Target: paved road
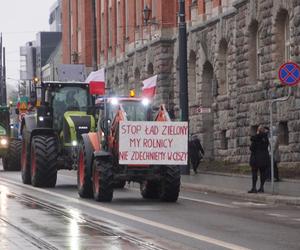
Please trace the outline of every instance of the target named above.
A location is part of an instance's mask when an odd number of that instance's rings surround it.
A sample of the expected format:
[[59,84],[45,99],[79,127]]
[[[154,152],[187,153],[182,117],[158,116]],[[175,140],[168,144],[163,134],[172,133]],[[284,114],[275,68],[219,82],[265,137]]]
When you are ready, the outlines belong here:
[[137,185],[129,185],[123,190],[115,191],[112,203],[98,203],[92,200],[80,199],[77,193],[75,172],[69,171],[60,171],[56,189],[40,189],[21,184],[20,172],[2,172],[0,174],[0,233],[2,237],[0,244],[4,246],[11,242],[18,243],[19,235],[25,232],[27,239],[21,238],[20,242],[33,242],[32,250],[36,244],[43,245],[45,249],[299,249],[300,221],[300,211],[299,207],[250,202],[227,196],[200,192],[181,192],[180,197],[177,203],[164,203],[154,200],[145,200],[141,198]]

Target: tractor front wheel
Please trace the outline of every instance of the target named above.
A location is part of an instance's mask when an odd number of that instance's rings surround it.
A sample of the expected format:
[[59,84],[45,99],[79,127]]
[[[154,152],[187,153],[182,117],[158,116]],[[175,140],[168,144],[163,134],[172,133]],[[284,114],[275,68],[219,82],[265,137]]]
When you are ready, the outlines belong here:
[[31,182],[33,186],[40,187],[55,187],[57,178],[57,166],[58,150],[58,146],[57,141],[55,137],[41,136],[34,136],[32,140],[31,149]]
[[179,166],[164,166],[165,170],[164,168],[163,178],[161,182],[160,199],[163,201],[172,202],[176,202],[178,198],[180,189],[180,170]]
[[110,202],[112,200],[113,196],[113,188],[114,184],[113,179],[112,165],[110,161],[107,161],[100,159],[95,158],[93,165],[93,189],[94,199],[98,201]]
[[84,144],[83,143],[80,147],[79,152],[79,160],[77,172],[77,184],[79,196],[83,198],[89,198],[93,197],[93,192],[91,176],[91,171],[87,168],[91,168],[91,166],[87,166],[87,155],[88,153]]
[[24,128],[23,128],[22,133],[22,137],[21,156],[21,170],[22,182],[25,184],[31,184],[31,179],[30,162],[30,155],[29,144],[27,141],[26,135],[25,133],[26,129]]
[[21,170],[21,150],[22,144],[20,140],[17,140],[11,139],[8,150],[7,154],[4,159],[3,163],[3,167],[5,171],[17,171]]

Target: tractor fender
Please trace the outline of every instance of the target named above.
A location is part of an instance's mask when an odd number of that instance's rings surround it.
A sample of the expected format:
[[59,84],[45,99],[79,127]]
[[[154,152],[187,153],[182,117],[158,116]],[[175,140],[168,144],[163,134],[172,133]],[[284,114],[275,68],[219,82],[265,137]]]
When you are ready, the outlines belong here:
[[23,132],[23,128],[26,127],[26,129],[29,133],[30,132],[37,127],[36,116],[34,115],[25,115],[22,120],[21,125],[20,133],[22,134]]
[[86,152],[87,168],[87,172],[88,176],[92,176],[92,167],[93,153],[94,151],[93,146],[88,135],[89,134],[82,134],[82,140],[85,147]]
[[94,158],[108,158],[112,157],[112,154],[110,152],[99,150],[101,151],[95,151],[94,154]]

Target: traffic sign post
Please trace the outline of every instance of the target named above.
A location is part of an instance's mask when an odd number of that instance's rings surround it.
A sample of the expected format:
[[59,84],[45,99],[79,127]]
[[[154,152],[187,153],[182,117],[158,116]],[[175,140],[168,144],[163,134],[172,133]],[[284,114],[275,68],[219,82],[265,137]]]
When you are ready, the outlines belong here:
[[[278,72],[278,76],[281,83],[282,84],[286,86],[294,86],[298,84],[300,80],[300,69],[299,65],[293,62],[288,62],[283,64],[282,64]],[[288,96],[271,100],[270,103],[270,135],[271,163],[271,176],[272,194],[274,194],[274,154],[273,149],[274,151],[273,134],[273,104],[277,102],[282,102],[286,101],[290,98],[291,94],[291,87],[289,90]]]

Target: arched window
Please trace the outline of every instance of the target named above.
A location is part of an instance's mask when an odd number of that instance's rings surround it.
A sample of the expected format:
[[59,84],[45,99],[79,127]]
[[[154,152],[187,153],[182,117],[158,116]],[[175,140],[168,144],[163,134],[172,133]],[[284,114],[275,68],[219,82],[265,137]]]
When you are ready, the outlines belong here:
[[136,93],[136,95],[139,95],[141,92],[141,88],[140,75],[140,71],[137,67],[134,72],[134,86]]
[[153,64],[151,63],[149,63],[147,69],[147,73],[149,77],[153,75],[154,73]]
[[275,26],[276,34],[276,49],[277,57],[276,55],[277,61],[277,67],[278,67],[283,63],[290,59],[290,33],[289,18],[288,11],[284,9],[283,9],[281,10],[280,10],[276,18]]
[[124,75],[124,94],[125,96],[128,95],[130,87],[129,82],[128,75],[126,72]]
[[259,78],[260,78],[261,72],[261,57],[260,48],[259,37],[258,22],[255,20],[250,24],[249,29],[249,58],[248,56],[249,64],[249,76],[250,84],[255,83],[256,83]]
[[222,39],[220,43],[219,50],[219,59],[218,57],[219,64],[218,62],[219,70],[219,94],[223,95],[227,94],[228,84],[228,71],[227,67],[228,67],[227,63],[228,57],[227,53],[228,49],[228,44],[226,40],[224,39]]
[[197,82],[196,73],[196,53],[193,51],[190,52],[188,67],[188,88],[189,94],[188,92],[189,100],[189,104],[192,105],[196,105],[197,95],[196,80]]

